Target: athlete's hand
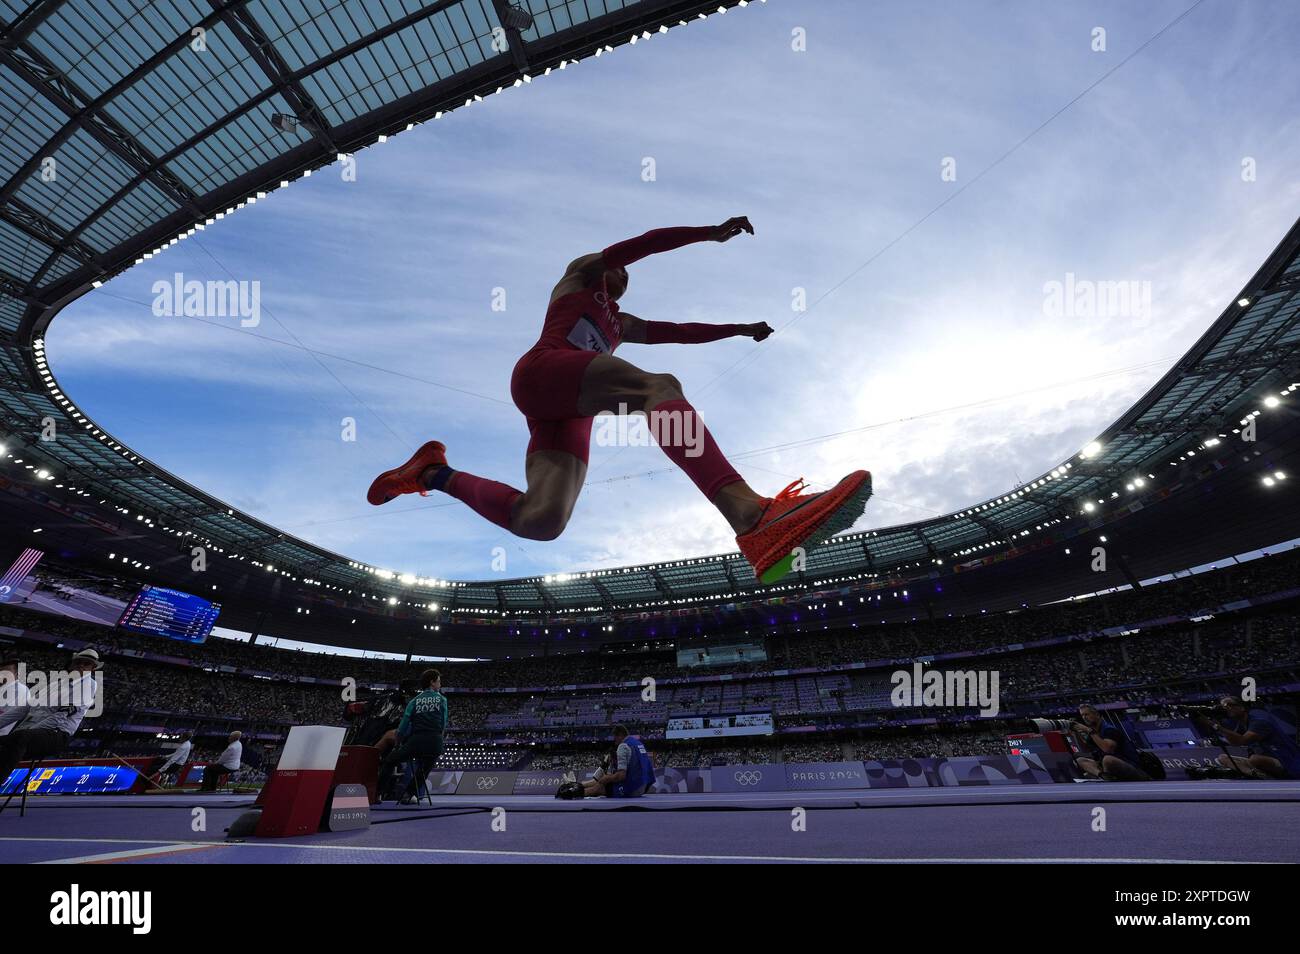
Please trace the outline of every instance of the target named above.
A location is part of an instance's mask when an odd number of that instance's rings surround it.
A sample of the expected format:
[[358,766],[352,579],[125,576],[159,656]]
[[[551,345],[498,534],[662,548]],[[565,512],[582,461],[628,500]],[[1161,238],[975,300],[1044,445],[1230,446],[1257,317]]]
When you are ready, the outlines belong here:
[[773,333],[773,329],[765,322],[751,324],[746,326],[746,336],[752,337],[757,342],[763,341]]
[[730,218],[720,225],[715,227],[711,240],[719,242],[725,242],[744,231],[754,235],[754,229],[747,217],[741,216]]

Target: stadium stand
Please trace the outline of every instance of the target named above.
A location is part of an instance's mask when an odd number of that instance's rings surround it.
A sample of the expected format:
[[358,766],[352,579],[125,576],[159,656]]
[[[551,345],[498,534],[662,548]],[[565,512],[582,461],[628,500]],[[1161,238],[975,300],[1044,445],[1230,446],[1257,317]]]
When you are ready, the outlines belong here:
[[[672,642],[655,652],[630,652],[616,645],[603,652],[484,662],[438,662],[452,714],[443,765],[464,769],[556,767],[598,747],[612,723],[625,723],[649,740],[665,766],[700,767],[736,759],[757,763],[865,758],[991,754],[1032,715],[1069,712],[1081,702],[1141,707],[1213,699],[1246,672],[1258,680],[1262,693],[1278,693],[1300,682],[1300,549],[1150,585],[1037,608],[960,618],[882,624],[827,622],[818,627],[786,626],[763,637],[764,661],[717,669],[679,668]],[[235,727],[260,744],[278,745],[292,724],[344,725],[343,679],[356,680],[364,697],[391,689],[428,664],[290,649],[217,638],[194,646],[5,604],[0,607],[0,641],[32,668],[56,668],[68,649],[92,645],[105,659],[105,713],[76,740],[84,755],[107,747],[121,754],[156,754],[159,738],[194,729],[202,752]],[[1001,679],[1002,708],[994,719],[980,719],[974,710],[915,710],[891,701],[891,673],[920,659],[942,669],[945,655],[973,653]],[[663,742],[665,721],[673,717],[773,712],[777,734],[770,739],[716,744]],[[70,585],[48,566],[40,584],[46,589]],[[641,679],[656,679],[657,699],[643,700]],[[98,591],[119,598],[125,592],[101,578]],[[818,732],[818,739],[791,738],[793,730]],[[922,730],[907,724],[922,717],[936,721]],[[546,689],[560,683],[576,687],[561,693]]]

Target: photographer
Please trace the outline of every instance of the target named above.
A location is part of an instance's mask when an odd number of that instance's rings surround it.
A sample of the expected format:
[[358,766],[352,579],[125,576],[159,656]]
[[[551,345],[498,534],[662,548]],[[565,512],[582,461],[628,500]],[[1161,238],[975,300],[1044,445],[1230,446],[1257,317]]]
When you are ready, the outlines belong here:
[[[629,798],[642,796],[654,783],[655,775],[653,763],[640,737],[630,734],[626,727],[617,724],[612,730],[616,747],[613,760],[605,759],[594,777],[581,783],[569,782],[562,786],[556,797],[567,798],[598,797]],[[612,767],[614,771],[608,771],[607,767]]]
[[1222,739],[1228,744],[1248,746],[1251,751],[1247,757],[1233,756],[1225,753],[1217,760],[1226,767],[1235,768],[1249,777],[1260,779],[1300,779],[1300,746],[1282,721],[1263,708],[1248,708],[1241,700],[1228,696],[1219,699],[1218,710],[1224,713],[1224,723],[1205,717],[1196,720],[1198,726]]
[[[387,794],[398,766],[412,759],[417,759],[416,773],[423,776],[430,771],[444,748],[444,735],[448,720],[448,706],[446,698],[441,692],[441,677],[438,670],[430,669],[423,672],[419,679],[420,692],[407,704],[396,732],[397,745],[385,757],[380,767],[377,790],[382,801]],[[414,775],[405,786],[398,799],[405,805],[413,801],[412,790],[419,788]]]
[[1079,707],[1080,723],[1075,723],[1071,728],[1071,732],[1080,748],[1088,752],[1086,756],[1078,756],[1075,761],[1080,770],[1092,778],[1113,781],[1151,781],[1150,776],[1140,768],[1139,752],[1123,731],[1117,727],[1105,725],[1099,712],[1094,706],[1084,704]]
[[417,680],[403,680],[396,690],[371,703],[370,712],[352,744],[372,746],[378,750],[381,760],[397,745],[397,730],[407,706],[420,689]]

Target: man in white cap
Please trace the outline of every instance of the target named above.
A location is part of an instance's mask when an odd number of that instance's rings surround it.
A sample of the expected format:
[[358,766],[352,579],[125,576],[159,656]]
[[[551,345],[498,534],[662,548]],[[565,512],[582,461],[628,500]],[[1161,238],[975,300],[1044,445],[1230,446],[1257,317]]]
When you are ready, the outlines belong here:
[[237,730],[230,733],[227,746],[220,755],[215,763],[210,763],[205,766],[201,790],[205,792],[214,792],[219,784],[229,775],[239,770],[241,766],[242,754],[241,732]]
[[14,768],[24,760],[44,759],[62,752],[79,727],[88,710],[93,706],[98,692],[98,684],[94,674],[104,667],[95,649],[85,649],[74,654],[67,673],[53,674],[42,691],[39,687],[29,695],[26,714],[8,735],[0,737],[0,782],[7,778]]

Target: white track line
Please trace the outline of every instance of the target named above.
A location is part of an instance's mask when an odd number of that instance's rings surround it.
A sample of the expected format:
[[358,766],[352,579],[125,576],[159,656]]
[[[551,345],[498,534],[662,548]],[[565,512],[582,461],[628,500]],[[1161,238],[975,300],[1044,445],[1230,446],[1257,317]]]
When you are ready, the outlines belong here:
[[[1216,782],[1176,780],[1150,783],[1042,783],[1034,785],[1008,785],[825,790],[808,790],[804,792],[668,793],[646,796],[642,799],[616,800],[621,805],[670,805],[683,798],[682,805],[775,805],[792,807],[824,802],[858,802],[872,804],[940,802],[957,799],[1049,802],[1076,799],[1088,791],[1087,799],[1112,800],[1134,795],[1164,795],[1151,802],[1193,802],[1245,795],[1240,801],[1259,800],[1248,795],[1272,798],[1294,796],[1300,799],[1300,786],[1284,781],[1230,781]],[[224,801],[180,795],[132,796],[94,795],[77,796],[41,795],[29,796],[29,809],[39,798],[49,807],[63,799],[65,807],[111,806],[122,797],[136,799],[129,804],[163,808],[202,805],[209,808],[237,808],[252,804],[252,798]],[[548,796],[511,794],[484,798],[468,795],[433,795],[435,808],[493,807],[505,804],[523,806],[554,803]],[[604,799],[579,803],[592,806],[615,804]],[[1193,794],[1195,798],[1176,797],[1182,794]]]
[[[1135,795],[1162,795],[1167,797],[1148,800],[1153,804],[1161,802],[1196,803],[1214,799],[1214,795],[1232,797],[1248,793],[1271,797],[1300,796],[1300,786],[1259,782],[1249,788],[1235,787],[1217,792],[1194,783],[1154,783],[1083,784],[1066,786],[977,786],[826,791],[758,793],[681,793],[646,796],[641,799],[583,801],[574,803],[574,809],[583,804],[616,807],[643,805],[667,807],[679,798],[683,807],[694,805],[746,806],[771,804],[793,807],[822,802],[861,802],[864,806],[902,803],[912,805],[961,799],[1047,802],[1080,799],[1112,800]],[[502,795],[494,799],[452,795],[433,797],[433,808],[475,807],[504,805],[525,806],[553,801],[544,796],[524,795]],[[1243,797],[1234,800],[1247,802],[1259,799]],[[1172,797],[1180,794],[1196,796],[1186,798]]]
[[[915,858],[800,856],[720,855],[654,853],[552,852],[470,849],[355,846],[276,841],[271,843],[206,842],[160,842],[157,852],[191,845],[198,847],[223,846],[233,848],[265,849],[294,848],[307,850],[357,852],[378,852],[388,854],[421,854],[510,858],[695,861],[890,864],[922,864],[941,863],[964,864],[1033,864],[1056,863],[1087,864],[1268,864],[1273,862],[1197,859],[1179,859],[1088,857],[989,858],[937,857]],[[0,841],[71,843],[141,843],[140,839],[118,839],[19,837],[2,837]]]
[[99,863],[143,857],[198,851],[216,847],[220,843],[173,842],[152,847],[108,852],[37,862],[39,864],[76,864]]

